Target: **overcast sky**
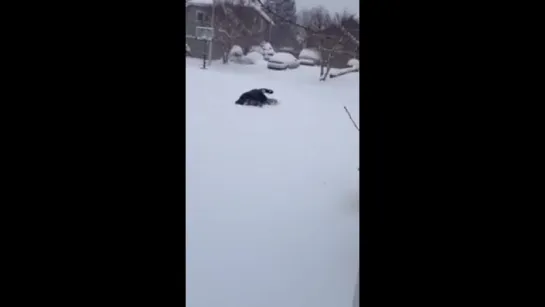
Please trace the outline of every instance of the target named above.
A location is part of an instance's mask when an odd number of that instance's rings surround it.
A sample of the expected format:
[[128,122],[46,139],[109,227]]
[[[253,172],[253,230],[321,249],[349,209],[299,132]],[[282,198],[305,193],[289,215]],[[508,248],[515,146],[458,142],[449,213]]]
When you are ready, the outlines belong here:
[[302,9],[321,5],[328,9],[329,11],[333,13],[337,12],[341,12],[345,9],[352,13],[355,13],[359,15],[359,4],[361,0],[296,0],[297,9]]

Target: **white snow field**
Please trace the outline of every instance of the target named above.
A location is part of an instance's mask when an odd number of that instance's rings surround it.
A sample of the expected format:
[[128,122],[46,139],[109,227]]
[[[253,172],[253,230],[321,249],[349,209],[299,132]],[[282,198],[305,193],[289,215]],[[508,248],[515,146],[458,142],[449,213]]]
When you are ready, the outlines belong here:
[[[359,87],[358,74],[350,74],[323,82],[319,82],[319,67],[300,67],[293,70],[279,71],[269,70],[263,65],[243,65],[214,63],[205,70],[201,69],[202,60],[187,58],[186,79],[187,96],[186,103],[186,190],[187,194],[186,211],[186,302],[188,307],[352,307],[359,268],[358,168],[359,135],[342,106],[347,106],[355,121],[359,123]],[[279,105],[262,107],[241,106],[234,103],[244,91],[262,87],[274,89],[273,97],[279,100]]]

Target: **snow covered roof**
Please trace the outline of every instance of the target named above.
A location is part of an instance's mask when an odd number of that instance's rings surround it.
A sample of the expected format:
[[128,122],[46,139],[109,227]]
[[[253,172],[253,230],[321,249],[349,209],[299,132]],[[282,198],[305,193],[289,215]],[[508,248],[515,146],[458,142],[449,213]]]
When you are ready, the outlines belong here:
[[[262,17],[264,19],[271,25],[275,25],[275,24],[271,18],[265,12],[259,2],[253,0],[247,5],[255,9]],[[208,6],[213,4],[215,0],[188,0],[190,1],[186,2],[186,6],[194,5],[197,6]]]
[[213,4],[213,0],[190,0],[186,2],[186,6],[189,5],[211,5]]

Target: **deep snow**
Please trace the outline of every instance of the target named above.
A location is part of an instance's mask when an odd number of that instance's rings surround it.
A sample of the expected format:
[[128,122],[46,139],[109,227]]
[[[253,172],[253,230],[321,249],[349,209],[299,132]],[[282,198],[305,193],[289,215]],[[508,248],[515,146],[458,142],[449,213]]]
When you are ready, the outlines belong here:
[[[186,72],[187,87],[186,112],[186,189],[187,193],[186,212],[187,237],[186,254],[187,307],[352,307],[359,266],[358,171],[358,134],[343,108],[345,104],[358,124],[359,92],[358,74],[350,74],[323,82],[319,81],[319,67],[305,67],[284,71],[268,70],[264,65],[225,65],[215,62],[206,70],[200,69],[201,60],[188,58]],[[272,88],[275,92],[272,96],[280,101],[280,105],[261,108],[235,105],[235,101],[243,91],[263,87]]]

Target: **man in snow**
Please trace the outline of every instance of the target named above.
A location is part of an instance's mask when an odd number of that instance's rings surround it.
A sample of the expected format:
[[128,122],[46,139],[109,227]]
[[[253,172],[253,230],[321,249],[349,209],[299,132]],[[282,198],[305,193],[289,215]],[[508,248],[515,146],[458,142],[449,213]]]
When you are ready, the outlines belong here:
[[274,92],[270,89],[264,88],[259,89],[254,89],[249,91],[242,94],[239,99],[235,102],[236,104],[257,106],[261,107],[266,104],[270,104],[273,102],[266,97],[264,93],[271,94]]

